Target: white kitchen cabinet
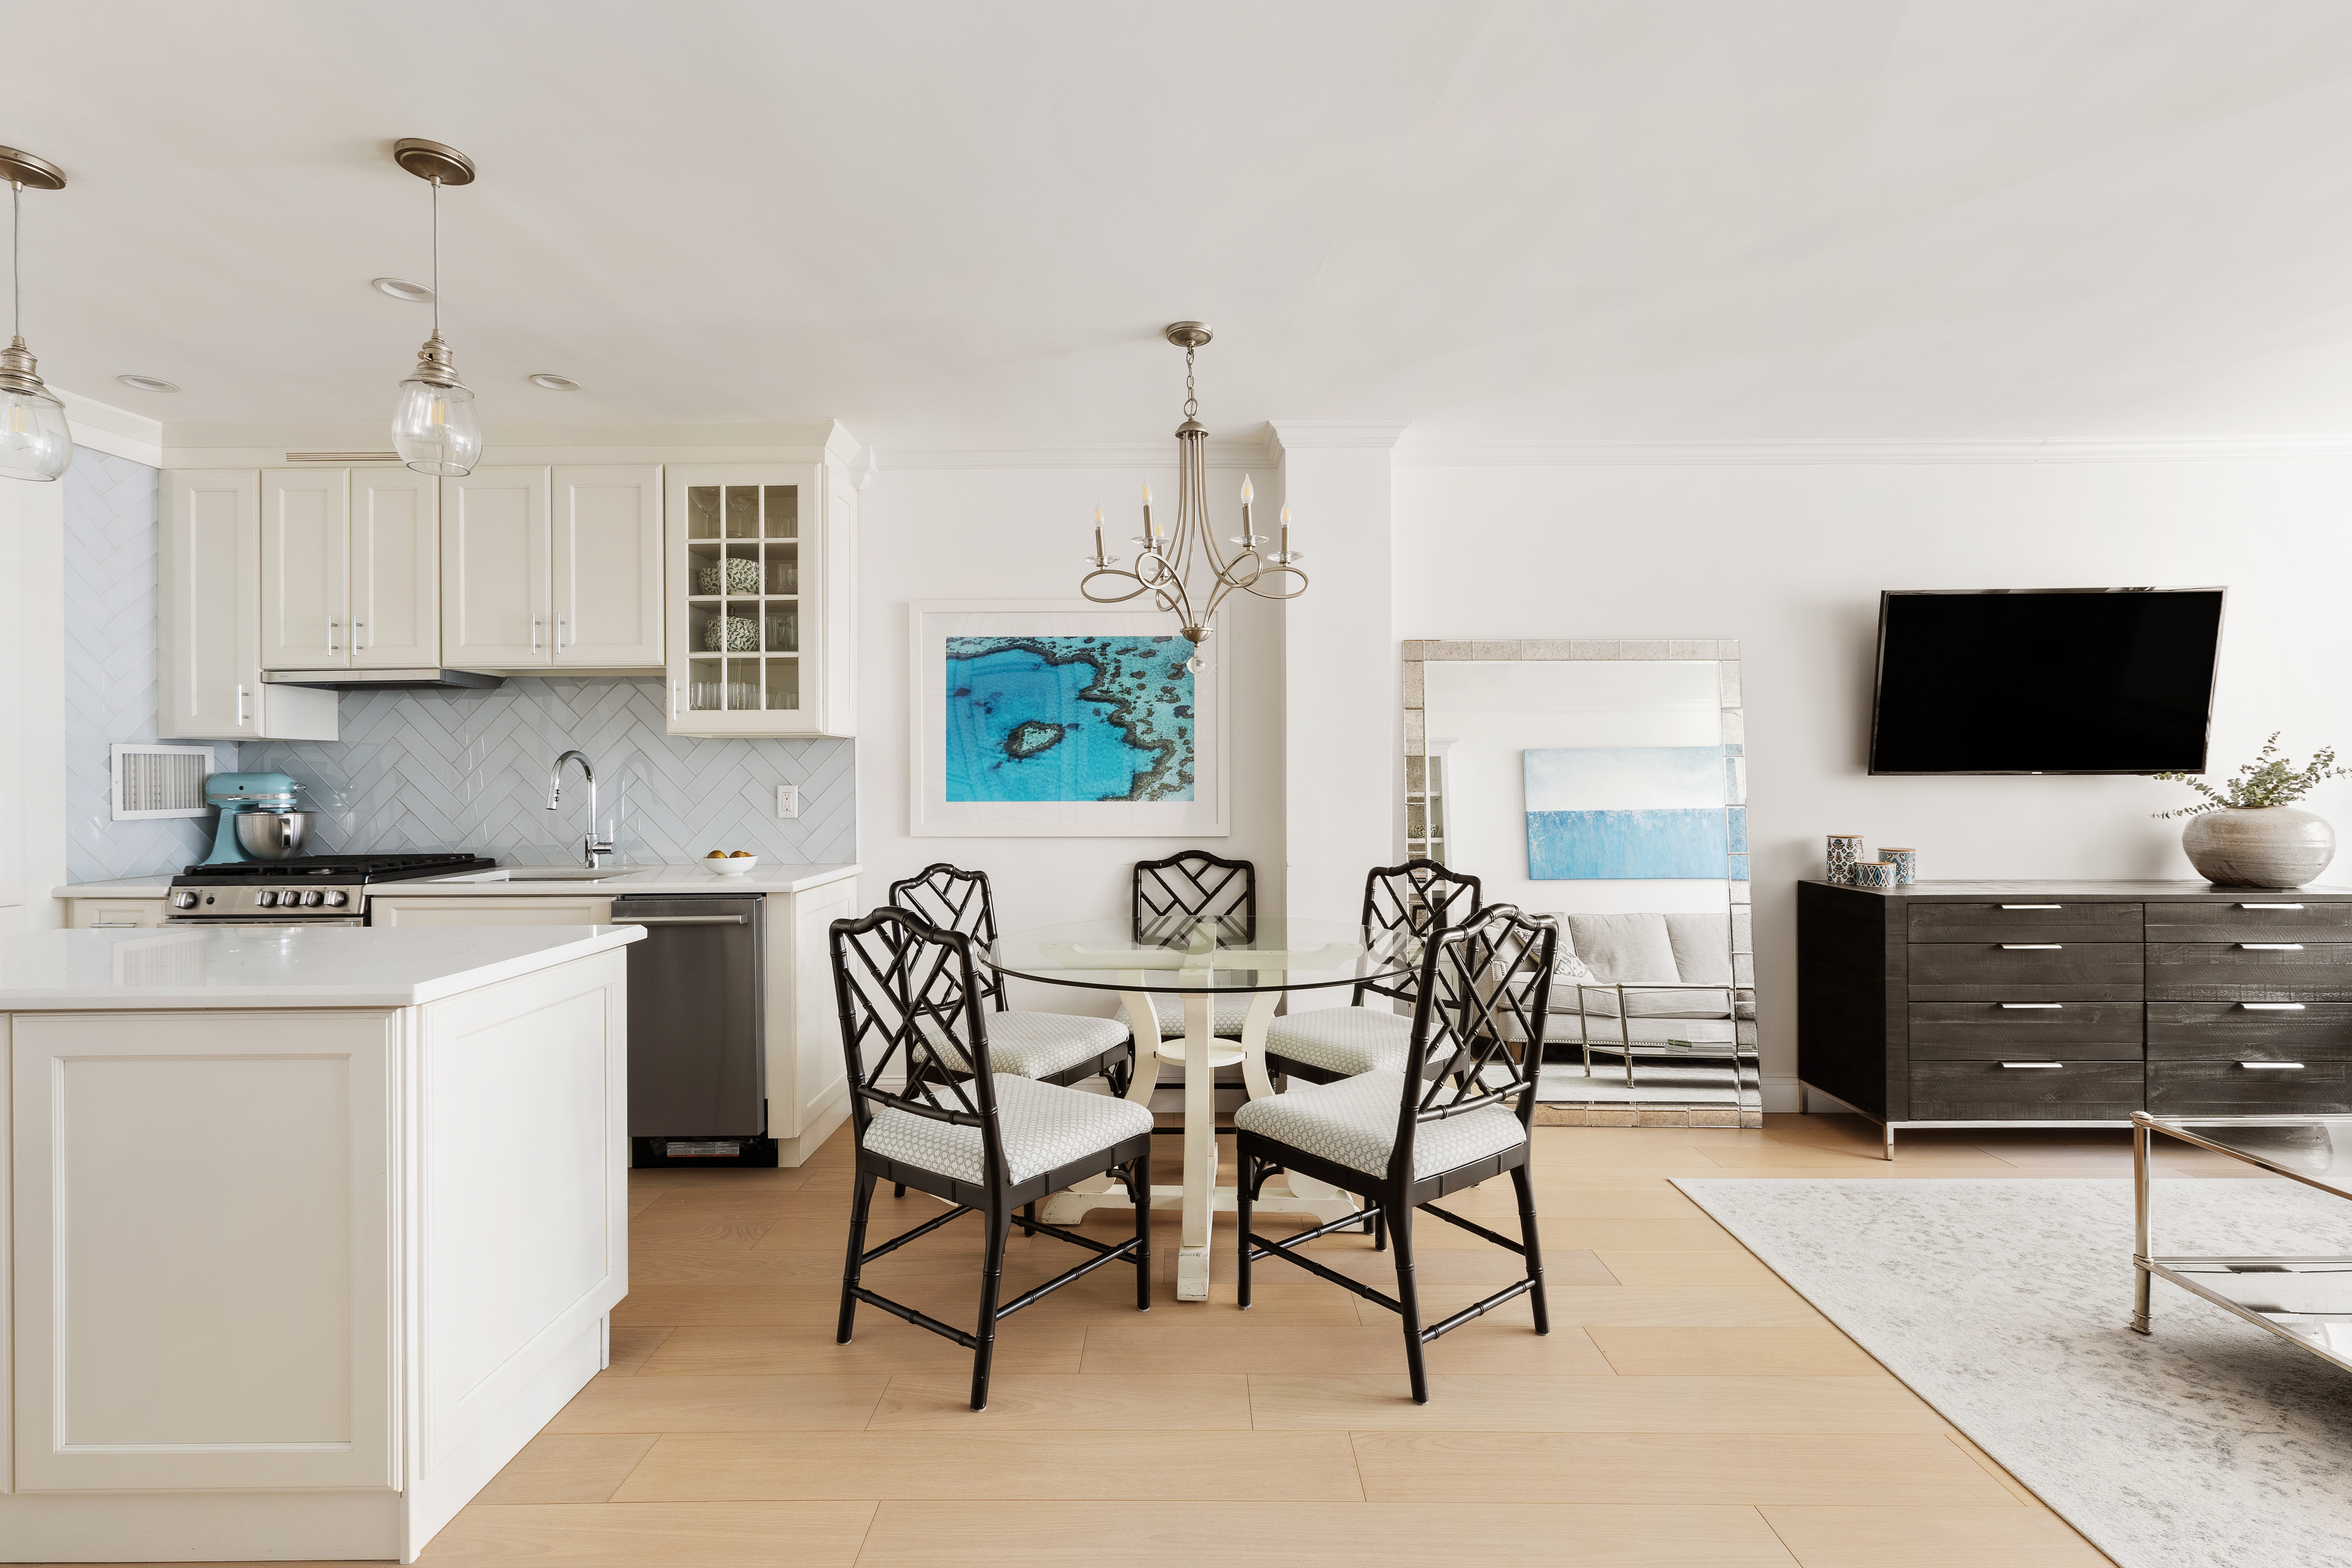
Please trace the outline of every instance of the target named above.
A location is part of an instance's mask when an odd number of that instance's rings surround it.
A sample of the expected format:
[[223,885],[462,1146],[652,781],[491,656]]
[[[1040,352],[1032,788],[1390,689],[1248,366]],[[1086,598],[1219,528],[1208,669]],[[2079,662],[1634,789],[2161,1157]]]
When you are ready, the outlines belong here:
[[661,468],[637,465],[559,465],[550,467],[487,467],[443,482],[443,647],[446,663],[456,668],[501,669],[573,668],[604,670],[655,668],[662,663]]
[[554,664],[610,668],[649,667],[663,665],[662,469],[657,466],[562,465],[552,468],[551,602]]
[[550,659],[550,470],[543,467],[481,467],[467,477],[442,479],[442,643],[446,662],[455,668],[492,668],[546,664]]
[[667,468],[668,646],[667,703],[670,733],[715,736],[854,735],[855,495],[843,465],[830,460],[810,465],[672,465]]
[[442,665],[439,598],[437,484],[434,477],[402,468],[352,468],[350,477],[349,589],[351,663],[354,668],[429,668]]
[[261,658],[265,670],[305,670],[439,666],[436,489],[433,479],[406,469],[264,469],[261,500]]
[[261,664],[266,670],[310,670],[349,666],[349,588],[350,475],[347,469],[264,469],[261,478]]
[[158,647],[158,738],[335,740],[338,736],[336,694],[330,689],[262,686],[262,475],[257,469],[166,470],[160,502]]

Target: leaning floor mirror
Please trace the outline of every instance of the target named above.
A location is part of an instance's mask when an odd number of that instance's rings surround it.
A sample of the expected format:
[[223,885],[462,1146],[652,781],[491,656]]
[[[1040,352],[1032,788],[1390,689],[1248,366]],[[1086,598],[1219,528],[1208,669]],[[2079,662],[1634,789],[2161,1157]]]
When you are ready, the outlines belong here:
[[1590,1125],[1760,1126],[1761,1119],[1746,822],[1746,763],[1738,643],[1715,640],[1404,642],[1405,849],[1482,879],[1484,900],[1558,916],[1561,933],[1539,1089],[1539,1121]]

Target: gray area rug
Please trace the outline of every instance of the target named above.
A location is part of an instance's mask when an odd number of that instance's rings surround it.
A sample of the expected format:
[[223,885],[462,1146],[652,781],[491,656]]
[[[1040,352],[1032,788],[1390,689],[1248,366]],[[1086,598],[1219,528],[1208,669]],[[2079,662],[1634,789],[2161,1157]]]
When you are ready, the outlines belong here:
[[[2216,1564],[2235,1568],[2339,1568],[2352,1562],[2352,1375],[2160,1279],[2154,1283],[2152,1337],[2129,1332],[2133,1205],[2129,1183],[2112,1179],[1836,1181],[1679,1179],[1675,1184],[1854,1340],[2124,1568]],[[2174,1178],[2158,1184],[2155,1252],[2179,1256],[2352,1253],[2352,1205],[2283,1181]]]

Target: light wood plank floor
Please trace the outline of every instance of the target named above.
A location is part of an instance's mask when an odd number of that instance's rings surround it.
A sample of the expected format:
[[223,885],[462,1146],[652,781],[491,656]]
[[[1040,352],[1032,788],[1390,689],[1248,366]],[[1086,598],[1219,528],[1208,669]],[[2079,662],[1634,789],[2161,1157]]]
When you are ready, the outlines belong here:
[[[1522,1301],[1432,1345],[1433,1402],[1410,1404],[1394,1316],[1301,1271],[1266,1262],[1250,1313],[1234,1308],[1231,1216],[1219,1225],[1215,1300],[1173,1300],[1174,1215],[1158,1217],[1154,1309],[1134,1312],[1131,1273],[1112,1265],[1003,1322],[989,1411],[965,1408],[970,1353],[868,1307],[849,1347],[833,1342],[849,1186],[846,1131],[798,1171],[636,1173],[630,1297],[614,1315],[613,1362],[425,1551],[426,1564],[851,1568],[1140,1565],[1386,1568],[1467,1563],[1679,1568],[2095,1568],[2105,1560],[1669,1185],[1671,1175],[1823,1178],[2128,1174],[2122,1132],[1914,1132],[1883,1163],[1876,1132],[1852,1117],[1769,1116],[1763,1131],[1538,1128],[1535,1163],[1554,1330],[1538,1339]],[[978,1223],[967,1218],[870,1267],[870,1286],[951,1322],[970,1323],[977,1303]],[[1512,1259],[1452,1227],[1427,1220],[1418,1276],[1432,1320],[1510,1278]],[[1018,1289],[1076,1260],[1061,1243],[1014,1238],[1007,1283]],[[1392,1286],[1390,1259],[1356,1237],[1316,1244],[1332,1267]],[[1509,1184],[1498,1181],[1448,1206],[1514,1233]],[[937,1212],[930,1199],[877,1197],[877,1239]],[[2246,1168],[2187,1150],[2163,1152],[2170,1173],[2228,1177]],[[1115,1237],[1129,1221],[1100,1212],[1089,1230]]]

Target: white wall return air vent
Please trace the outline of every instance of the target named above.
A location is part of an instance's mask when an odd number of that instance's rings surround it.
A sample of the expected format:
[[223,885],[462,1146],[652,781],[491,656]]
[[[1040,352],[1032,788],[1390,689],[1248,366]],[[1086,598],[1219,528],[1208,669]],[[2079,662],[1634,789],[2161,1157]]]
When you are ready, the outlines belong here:
[[110,750],[113,820],[203,816],[207,814],[204,784],[214,770],[214,749],[208,746],[181,746],[115,743]]

